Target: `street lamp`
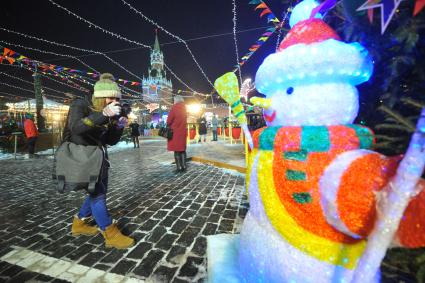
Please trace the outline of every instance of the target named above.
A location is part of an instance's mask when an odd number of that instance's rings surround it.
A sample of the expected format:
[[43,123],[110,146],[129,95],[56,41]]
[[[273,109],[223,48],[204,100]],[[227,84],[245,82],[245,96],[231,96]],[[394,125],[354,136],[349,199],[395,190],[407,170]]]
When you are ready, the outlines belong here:
[[55,123],[58,123],[59,126],[58,127],[59,133],[58,131],[58,136],[60,136],[60,123],[61,118],[60,114],[56,113],[52,115],[52,120],[53,118],[52,125],[52,142],[53,156],[55,153],[55,130],[54,132],[55,126],[54,128]]
[[187,111],[191,113],[192,114],[198,114],[201,110],[201,105],[199,104],[188,104],[190,105],[186,105]]

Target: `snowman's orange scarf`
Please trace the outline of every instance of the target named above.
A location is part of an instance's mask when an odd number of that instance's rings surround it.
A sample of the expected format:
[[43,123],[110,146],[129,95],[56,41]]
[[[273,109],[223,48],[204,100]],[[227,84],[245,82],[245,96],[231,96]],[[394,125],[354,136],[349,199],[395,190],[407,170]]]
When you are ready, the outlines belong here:
[[[336,150],[340,150],[367,149],[371,148],[375,141],[373,133],[369,128],[360,125],[350,124],[348,125],[322,126],[290,126],[284,127],[280,126],[266,127],[256,130],[253,135],[254,147],[261,150],[273,150],[277,147],[284,151],[298,151],[300,150],[308,152],[324,152]],[[275,141],[277,133],[285,130],[288,140]]]

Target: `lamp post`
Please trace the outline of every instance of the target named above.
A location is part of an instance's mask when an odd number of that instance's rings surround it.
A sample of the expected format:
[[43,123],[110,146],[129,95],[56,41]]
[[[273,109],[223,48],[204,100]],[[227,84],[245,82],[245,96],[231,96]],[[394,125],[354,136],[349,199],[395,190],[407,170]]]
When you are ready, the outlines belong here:
[[55,129],[55,123],[58,123],[58,135],[60,135],[60,117],[61,119],[60,114],[55,114],[51,117],[53,118],[52,125],[52,142],[53,156],[55,153]]

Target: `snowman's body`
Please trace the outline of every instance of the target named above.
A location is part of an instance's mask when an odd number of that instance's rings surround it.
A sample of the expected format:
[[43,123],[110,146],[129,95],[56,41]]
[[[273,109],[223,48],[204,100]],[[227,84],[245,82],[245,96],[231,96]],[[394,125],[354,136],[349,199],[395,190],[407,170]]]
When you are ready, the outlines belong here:
[[[250,209],[241,231],[240,254],[240,265],[243,276],[249,282],[348,282],[352,276],[353,270],[365,246],[364,236],[370,231],[374,218],[374,193],[380,189],[394,171],[392,161],[378,154],[364,149],[371,146],[373,141],[372,133],[365,127],[355,125],[337,126],[269,127],[258,130],[254,135],[255,149],[251,151],[250,162],[249,187]],[[347,202],[360,194],[365,198],[357,203],[362,209],[347,212]],[[329,202],[335,203],[340,219],[332,224],[332,210],[326,207]],[[373,182],[365,182],[361,179],[351,179],[346,177],[357,172],[362,175],[366,173]],[[353,186],[357,187],[355,192],[350,191]],[[333,226],[347,230],[342,232]],[[334,192],[342,193],[339,197]],[[389,168],[385,172],[382,168]]]
[[[257,131],[254,135],[255,148],[251,151],[247,182],[249,190],[250,208],[241,231],[240,254],[240,267],[244,278],[249,282],[349,282],[357,263],[366,245],[365,238],[372,228],[375,217],[375,193],[385,185],[394,170],[389,170],[391,162],[383,156],[367,150],[373,143],[373,135],[367,128],[351,124],[357,116],[359,105],[356,85],[368,80],[373,70],[373,65],[366,49],[357,43],[349,44],[342,42],[337,34],[320,19],[307,19],[295,24],[290,32],[281,43],[279,51],[267,57],[256,73],[256,89],[267,96],[268,102],[264,115],[268,127]],[[370,181],[364,182],[365,175]]]
[[[395,173],[399,160],[387,157],[370,150],[374,142],[374,135],[367,127],[352,124],[358,113],[359,105],[357,85],[367,81],[373,72],[372,61],[366,49],[358,43],[344,43],[334,31],[320,19],[310,18],[311,9],[318,5],[314,0],[305,0],[294,8],[290,21],[295,24],[281,43],[278,51],[268,56],[257,71],[255,83],[258,91],[267,97],[250,99],[254,104],[263,108],[267,127],[258,130],[253,134],[254,148],[250,151],[247,172],[247,184],[249,193],[250,209],[244,221],[240,237],[239,261],[241,273],[246,282],[324,282],[351,282],[352,278],[358,282],[362,276],[356,268],[365,266],[367,282],[379,282],[379,272],[375,274],[377,268],[367,269],[370,263],[379,265],[382,258],[370,260],[361,258],[364,254],[368,255],[377,250],[387,249],[389,244],[371,240],[367,243],[368,236],[375,236],[385,221],[398,228],[394,241],[401,246],[415,248],[425,246],[425,193],[420,194],[411,200],[403,215],[403,221],[399,224],[392,213],[401,207],[378,214],[378,209],[388,208],[379,199],[385,204],[387,191],[382,191]],[[231,93],[238,80],[233,73],[235,83],[229,83],[227,92]],[[385,235],[390,241],[394,234],[383,229]],[[218,85],[222,87],[228,83],[224,78]]]

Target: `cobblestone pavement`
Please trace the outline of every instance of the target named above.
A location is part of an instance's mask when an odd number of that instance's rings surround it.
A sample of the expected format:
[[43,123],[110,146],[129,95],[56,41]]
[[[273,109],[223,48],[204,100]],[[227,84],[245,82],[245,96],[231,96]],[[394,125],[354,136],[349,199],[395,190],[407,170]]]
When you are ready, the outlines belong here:
[[244,176],[203,164],[189,163],[188,171],[183,174],[174,173],[175,165],[171,164],[172,154],[165,151],[165,142],[143,141],[140,149],[128,149],[110,154],[112,165],[110,173],[108,204],[111,213],[124,233],[135,238],[137,242],[135,246],[127,250],[105,249],[102,235],[72,237],[70,233],[71,222],[83,200],[84,194],[79,192],[66,195],[56,193],[51,181],[52,160],[44,158],[37,159],[0,161],[0,281],[21,282],[94,282],[134,282],[139,279],[148,282],[203,282],[206,277],[206,235],[238,232],[247,210],[247,201],[244,195]]

